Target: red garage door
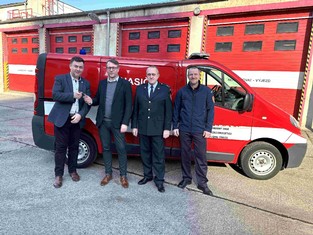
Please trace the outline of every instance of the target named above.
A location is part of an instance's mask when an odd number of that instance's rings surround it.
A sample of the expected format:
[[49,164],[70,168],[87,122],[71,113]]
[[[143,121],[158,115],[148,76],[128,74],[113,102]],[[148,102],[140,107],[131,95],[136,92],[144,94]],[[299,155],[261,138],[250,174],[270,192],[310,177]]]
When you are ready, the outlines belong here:
[[50,52],[57,53],[65,53],[78,54],[82,48],[85,50],[86,54],[93,54],[93,32],[92,27],[79,27],[75,28],[58,28],[49,30],[50,42]]
[[122,25],[122,44],[121,46],[122,56],[127,57],[141,57],[154,58],[177,59],[184,59],[186,55],[187,42],[188,34],[188,20],[183,21],[171,21],[143,23],[129,24]]
[[39,46],[38,33],[36,30],[31,32],[8,34],[6,35],[8,50],[8,61],[9,69],[8,84],[9,90],[28,92],[34,92],[35,72],[35,67],[38,56],[39,50]]
[[212,19],[209,20],[206,49],[210,54],[212,59],[220,62],[226,65],[232,69],[243,78],[252,87],[266,99],[275,104],[287,112],[297,117],[298,113],[303,79],[308,48],[308,41],[311,29],[311,24],[310,13],[288,13],[270,14]]

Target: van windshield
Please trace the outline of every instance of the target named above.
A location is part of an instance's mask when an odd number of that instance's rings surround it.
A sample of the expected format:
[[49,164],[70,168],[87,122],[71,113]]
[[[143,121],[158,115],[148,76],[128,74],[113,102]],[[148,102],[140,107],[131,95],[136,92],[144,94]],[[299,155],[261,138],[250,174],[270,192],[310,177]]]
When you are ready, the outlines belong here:
[[212,91],[215,103],[215,105],[229,109],[239,111],[243,109],[244,98],[247,92],[245,90],[237,81],[224,72],[215,68],[211,67],[201,66],[197,66],[201,72],[200,71],[201,79],[201,84],[209,87]]

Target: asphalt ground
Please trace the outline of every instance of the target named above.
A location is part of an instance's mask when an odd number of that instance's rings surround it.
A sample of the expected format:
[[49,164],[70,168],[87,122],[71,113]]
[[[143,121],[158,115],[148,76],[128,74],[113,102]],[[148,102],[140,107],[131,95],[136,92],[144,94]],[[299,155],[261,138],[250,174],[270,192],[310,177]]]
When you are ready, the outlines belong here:
[[303,134],[308,140],[308,148],[306,156],[300,167],[292,169],[286,169],[270,180],[260,181],[250,179],[228,165],[220,164],[209,164],[209,185],[215,196],[206,196],[199,191],[194,183],[182,191],[176,185],[180,180],[180,162],[176,160],[166,160],[165,193],[159,193],[152,182],[141,187],[137,183],[142,177],[142,169],[140,157],[128,157],[128,177],[130,186],[127,190],[120,186],[117,158],[114,158],[114,180],[104,187],[99,185],[104,173],[101,156],[91,167],[78,170],[82,180],[74,183],[66,173],[62,188],[56,189],[52,186],[54,179],[54,153],[40,149],[32,143],[31,120],[33,113],[33,99],[30,93],[5,93],[0,95],[0,230],[0,234],[313,234],[313,178],[312,169],[313,165],[312,132],[303,129]]

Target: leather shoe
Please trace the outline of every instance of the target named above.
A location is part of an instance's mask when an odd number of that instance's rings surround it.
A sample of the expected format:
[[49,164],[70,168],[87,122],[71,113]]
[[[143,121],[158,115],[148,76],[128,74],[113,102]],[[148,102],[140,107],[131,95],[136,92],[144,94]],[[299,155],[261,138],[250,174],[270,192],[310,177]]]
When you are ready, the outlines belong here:
[[109,182],[112,178],[112,175],[106,175],[102,180],[100,184],[102,186],[104,186],[109,183]]
[[121,184],[123,188],[128,188],[129,186],[128,180],[127,180],[126,176],[121,176],[120,179]]
[[62,185],[63,177],[61,176],[56,176],[55,179],[55,181],[53,185],[55,188],[60,188]]
[[159,192],[165,193],[163,192],[165,192],[165,188],[164,188],[163,184],[158,184],[160,185],[156,185]]
[[178,187],[184,189],[186,186],[191,184],[191,180],[183,179],[178,185]]
[[77,172],[72,172],[74,173],[70,173],[70,175],[72,179],[72,180],[76,182],[80,180],[80,177]]
[[149,178],[145,177],[138,182],[139,185],[143,185],[150,181],[152,181],[152,178]]
[[213,194],[211,190],[206,186],[203,187],[203,186],[198,185],[197,188],[201,190],[204,194],[208,195],[213,196]]

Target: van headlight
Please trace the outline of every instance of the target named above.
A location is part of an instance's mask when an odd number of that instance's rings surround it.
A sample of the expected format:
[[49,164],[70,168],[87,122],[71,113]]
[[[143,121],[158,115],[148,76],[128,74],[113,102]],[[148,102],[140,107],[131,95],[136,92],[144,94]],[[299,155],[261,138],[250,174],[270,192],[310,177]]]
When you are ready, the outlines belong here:
[[291,114],[290,116],[290,121],[292,125],[300,129],[299,123]]

